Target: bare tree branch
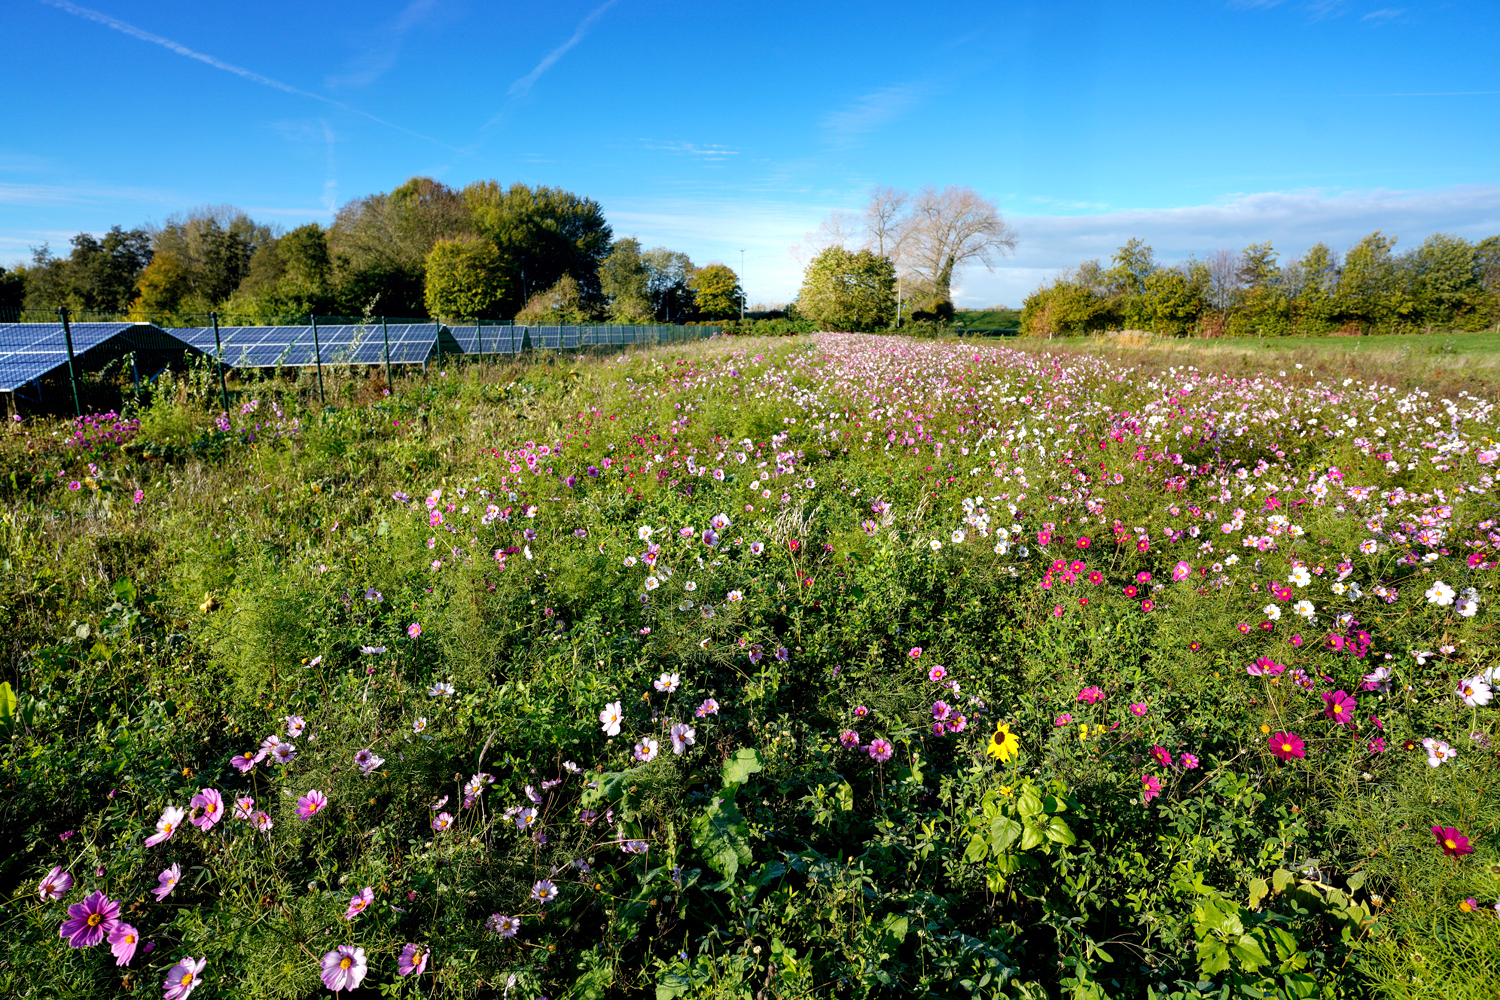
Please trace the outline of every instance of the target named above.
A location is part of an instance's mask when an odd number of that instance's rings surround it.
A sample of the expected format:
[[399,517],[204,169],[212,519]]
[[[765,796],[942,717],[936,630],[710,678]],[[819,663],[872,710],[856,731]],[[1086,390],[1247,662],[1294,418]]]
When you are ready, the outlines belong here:
[[913,203],[907,234],[902,242],[903,266],[926,281],[938,297],[949,300],[952,278],[970,263],[979,262],[992,270],[998,257],[1015,249],[1018,237],[1000,215],[994,204],[969,187],[950,186],[941,190],[928,186],[919,191]]

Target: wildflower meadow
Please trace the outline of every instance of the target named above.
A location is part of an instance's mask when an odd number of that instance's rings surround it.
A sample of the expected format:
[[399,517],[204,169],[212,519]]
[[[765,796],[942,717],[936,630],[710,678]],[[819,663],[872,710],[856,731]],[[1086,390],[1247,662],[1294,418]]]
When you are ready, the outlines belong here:
[[1500,995],[1500,675],[1495,610],[1500,541],[1500,421],[1490,400],[1393,386],[1391,378],[1242,375],[970,342],[824,334],[432,369],[394,385],[329,371],[327,408],[304,377],[242,381],[226,414],[216,380],[167,377],[125,411],[76,421],[12,420],[0,433],[1,836],[0,995],[22,997],[302,998],[306,996],[864,998],[1489,997]]

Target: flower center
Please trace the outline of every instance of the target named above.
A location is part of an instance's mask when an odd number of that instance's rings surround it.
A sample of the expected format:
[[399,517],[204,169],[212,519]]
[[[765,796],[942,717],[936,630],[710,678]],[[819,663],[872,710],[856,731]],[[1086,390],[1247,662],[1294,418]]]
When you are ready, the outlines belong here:
[[136,935],[127,933],[122,941],[127,944],[134,944],[136,941]]
[[347,969],[351,967],[353,961],[348,957],[344,957],[340,962],[340,969]]
[[1446,847],[1449,849],[1456,849],[1457,843],[1452,839],[1446,839],[1444,842]]
[[1291,752],[1292,748],[1291,744],[1287,743],[1282,743],[1282,750],[1285,752]]
[[170,834],[173,830],[175,824],[169,823],[163,823],[163,832]]
[[1342,704],[1333,706],[1333,711],[1337,714],[1341,714],[1344,710]]
[[97,926],[103,920],[103,914],[97,913],[91,913],[87,919],[87,925],[91,927]]
[[181,982],[182,985],[188,985],[192,983],[193,979],[193,972],[184,972]]

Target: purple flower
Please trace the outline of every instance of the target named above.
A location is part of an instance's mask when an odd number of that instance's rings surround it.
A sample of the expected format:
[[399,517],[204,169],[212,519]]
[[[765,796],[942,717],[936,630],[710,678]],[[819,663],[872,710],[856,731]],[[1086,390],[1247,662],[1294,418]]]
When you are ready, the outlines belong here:
[[1179,756],[1179,762],[1182,768],[1189,770],[1197,769],[1201,764],[1195,755],[1185,752]]
[[369,749],[362,749],[355,754],[355,762],[362,774],[367,775],[371,774],[384,763],[384,759],[376,755]]
[[164,992],[163,1000],[185,1000],[199,984],[201,974],[207,962],[206,957],[195,959],[187,956],[171,968],[163,984]]
[[431,952],[418,944],[407,943],[403,949],[398,959],[398,974],[402,976],[419,975],[424,971]]
[[38,888],[41,900],[59,901],[73,885],[74,881],[70,873],[66,872],[59,866],[54,866],[48,874],[41,881]]
[[710,715],[716,715],[719,710],[719,705],[716,700],[709,698],[704,701],[695,711],[695,715],[701,719]]
[[368,968],[364,948],[348,945],[340,945],[323,956],[321,962],[321,978],[327,988],[336,992],[357,989],[365,976]]
[[[419,637],[422,633],[421,625],[417,623],[413,623],[408,626],[407,633],[410,638],[415,639]],[[363,972],[360,972],[360,978],[363,978]],[[363,954],[362,949],[358,949]]]
[[164,810],[156,824],[156,833],[145,839],[145,846],[154,846],[171,838],[183,821],[186,815],[186,810],[173,806],[169,806]]
[[193,812],[191,822],[202,830],[208,831],[223,818],[223,800],[221,795],[216,789],[204,788],[189,801]]
[[942,721],[947,719],[951,712],[951,706],[940,700],[933,703],[931,710],[932,716],[935,720]]
[[133,959],[139,939],[139,933],[133,926],[122,922],[117,924],[108,934],[108,941],[111,946],[111,950],[116,959],[117,966],[128,966]]
[[60,923],[59,936],[67,941],[71,948],[91,947],[103,941],[119,922],[120,902],[108,899],[102,891],[95,891],[82,902],[71,905],[68,909],[69,918]]
[[556,886],[551,880],[544,879],[536,882],[531,890],[530,898],[544,904],[553,900],[558,896],[558,890]]
[[262,750],[245,752],[232,757],[230,763],[243,774],[248,772],[261,760],[266,756],[266,751]]
[[514,938],[521,927],[521,920],[517,918],[497,913],[491,915],[486,922],[486,928],[504,938]]
[[893,748],[892,744],[883,739],[878,738],[871,741],[868,748],[869,755],[874,761],[883,762],[889,760],[893,753]]
[[351,898],[344,918],[351,921],[368,907],[373,901],[373,887],[367,886]]
[[326,806],[327,798],[321,791],[314,789],[298,799],[297,806],[298,815],[305,820],[309,820]]
[[1144,788],[1144,801],[1149,802],[1160,794],[1162,786],[1160,780],[1154,776],[1150,775],[1142,775],[1142,780]]
[[856,749],[859,745],[859,736],[856,730],[846,730],[841,733],[839,737],[840,743],[847,749]]
[[156,896],[158,903],[171,893],[180,880],[181,872],[179,864],[173,863],[170,867],[160,873],[158,877],[159,886],[151,890]]

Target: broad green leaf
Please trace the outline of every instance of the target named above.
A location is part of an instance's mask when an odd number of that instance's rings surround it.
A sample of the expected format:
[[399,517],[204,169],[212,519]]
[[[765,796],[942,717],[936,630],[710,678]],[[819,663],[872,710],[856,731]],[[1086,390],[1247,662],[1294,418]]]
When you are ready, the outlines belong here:
[[1270,891],[1269,883],[1265,879],[1255,878],[1250,881],[1248,906],[1252,909],[1258,908],[1261,902]]
[[1020,792],[1017,798],[1017,810],[1023,818],[1027,818],[1038,815],[1042,810],[1041,799],[1034,788],[1028,787]]
[[1238,959],[1245,971],[1253,971],[1268,963],[1270,959],[1256,934],[1242,934],[1231,949],[1234,955]]
[[1045,832],[1048,839],[1061,844],[1072,846],[1076,844],[1076,838],[1067,823],[1055,816],[1050,819]]
[[1366,878],[1366,872],[1360,871],[1354,873],[1348,877],[1346,881],[1350,892],[1359,890],[1365,884]]
[[1272,882],[1275,889],[1278,893],[1285,892],[1287,888],[1294,880],[1294,874],[1285,869],[1278,869],[1273,873]]
[[744,784],[752,774],[761,772],[763,768],[758,751],[753,748],[740,748],[723,765],[723,780],[725,786],[740,784]]

